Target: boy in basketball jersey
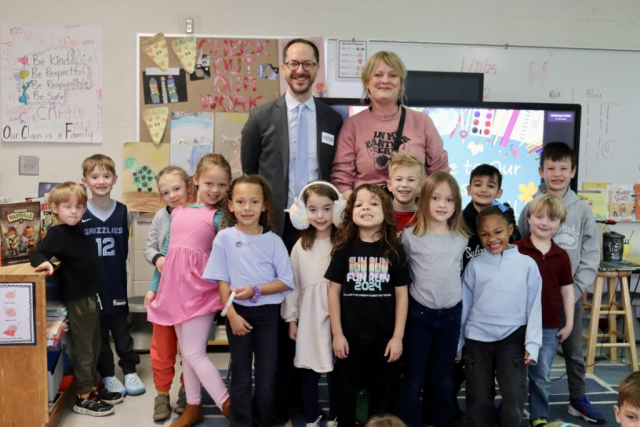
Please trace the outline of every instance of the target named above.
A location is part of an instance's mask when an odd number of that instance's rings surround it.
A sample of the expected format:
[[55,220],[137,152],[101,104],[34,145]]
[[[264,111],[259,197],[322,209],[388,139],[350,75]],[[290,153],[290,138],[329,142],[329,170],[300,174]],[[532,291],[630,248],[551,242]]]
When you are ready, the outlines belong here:
[[[130,225],[130,218],[127,206],[110,198],[111,192],[117,180],[115,165],[112,159],[105,155],[97,154],[83,160],[83,182],[92,193],[87,205],[87,209],[78,225],[83,229],[85,236],[94,242],[102,268],[103,279],[105,286],[99,294],[101,306],[100,323],[102,345],[98,363],[98,371],[107,390],[132,395],[145,393],[145,385],[136,373],[136,365],[140,363],[139,355],[133,350],[133,341],[128,328],[127,271],[128,244]],[[124,385],[115,375],[114,355],[111,349],[109,337],[111,333],[119,359],[119,364],[124,374]]]

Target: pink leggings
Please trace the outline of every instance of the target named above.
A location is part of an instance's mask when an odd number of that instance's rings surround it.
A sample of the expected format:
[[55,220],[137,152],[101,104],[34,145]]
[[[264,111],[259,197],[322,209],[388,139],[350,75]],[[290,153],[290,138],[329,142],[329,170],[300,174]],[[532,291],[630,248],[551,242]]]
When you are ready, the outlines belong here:
[[183,374],[187,403],[191,405],[197,405],[201,403],[201,382],[218,407],[222,408],[222,404],[229,398],[227,389],[216,366],[208,357],[206,351],[207,338],[215,313],[211,313],[196,317],[175,325],[175,331],[177,336],[183,363]]

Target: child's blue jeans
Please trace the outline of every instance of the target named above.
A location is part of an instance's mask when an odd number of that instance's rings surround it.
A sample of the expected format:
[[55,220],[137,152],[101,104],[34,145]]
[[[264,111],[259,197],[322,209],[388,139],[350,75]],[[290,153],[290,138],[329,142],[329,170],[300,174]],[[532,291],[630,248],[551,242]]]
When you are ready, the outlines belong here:
[[530,419],[548,418],[549,408],[549,395],[551,384],[551,369],[557,348],[559,344],[559,340],[556,336],[559,328],[543,328],[543,338],[542,345],[539,351],[537,365],[528,365],[529,389],[529,403]]

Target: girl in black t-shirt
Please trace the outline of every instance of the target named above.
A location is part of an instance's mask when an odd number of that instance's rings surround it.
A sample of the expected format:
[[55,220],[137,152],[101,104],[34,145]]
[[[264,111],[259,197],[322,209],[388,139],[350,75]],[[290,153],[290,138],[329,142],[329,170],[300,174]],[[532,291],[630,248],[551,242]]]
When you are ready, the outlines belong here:
[[332,259],[325,277],[330,281],[329,296],[329,309],[333,340],[333,348],[336,359],[334,370],[333,387],[339,426],[344,427],[355,426],[356,395],[359,390],[369,387],[369,416],[388,412],[395,384],[399,375],[397,359],[402,355],[402,343],[408,307],[408,286],[411,280],[405,253],[397,238],[392,202],[386,193],[377,185],[363,184],[351,194],[344,212],[344,221],[339,231],[332,253]]

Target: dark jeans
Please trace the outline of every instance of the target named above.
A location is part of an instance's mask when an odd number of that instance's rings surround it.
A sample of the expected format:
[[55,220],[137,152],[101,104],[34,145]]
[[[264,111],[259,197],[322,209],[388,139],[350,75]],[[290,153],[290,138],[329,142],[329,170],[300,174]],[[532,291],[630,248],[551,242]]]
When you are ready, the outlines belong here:
[[296,342],[289,338],[289,324],[278,315],[278,339],[277,343],[278,349],[277,372],[275,386],[275,398],[273,408],[272,417],[274,423],[285,423],[289,418],[289,412],[292,407],[302,408],[302,375],[301,370],[295,367],[293,363],[295,356],[295,348]]
[[[231,371],[231,382],[229,386],[229,390],[231,401],[231,426],[251,427],[252,426],[267,427],[272,425],[271,414],[274,397],[276,370],[278,354],[278,331],[279,305],[268,305],[249,307],[234,304],[235,311],[241,316],[252,326],[252,330],[247,335],[241,336],[233,335],[229,321],[226,328],[232,358]],[[252,369],[255,354],[255,393],[252,399]]]
[[394,390],[399,378],[399,362],[387,363],[388,357],[383,357],[388,340],[375,343],[360,345],[348,340],[349,352],[347,359],[336,359],[332,376],[334,387],[335,407],[340,427],[355,427],[356,405],[356,395],[361,389],[368,388],[369,392],[369,416],[388,413],[390,408]]
[[493,342],[482,342],[466,338],[466,354],[464,358],[466,378],[467,427],[480,427],[493,426],[495,422],[495,411],[493,403],[494,372],[491,366],[495,366],[495,374],[502,398],[501,405],[501,426],[510,427],[521,425],[525,403],[527,399],[527,380],[526,367],[524,363],[526,326],[522,326],[509,336],[499,341]]
[[[410,297],[407,321],[404,338],[404,369],[396,404],[397,414],[409,427],[422,427],[422,417],[421,392],[423,388],[429,392],[429,401],[433,408],[431,421],[435,427],[450,426],[456,413],[454,375],[455,357],[459,338],[462,306],[462,301],[449,309],[434,310],[422,305],[414,299]],[[425,378],[428,362],[433,366],[429,383],[425,385]]]
[[97,296],[93,296],[65,302],[68,308],[69,326],[69,331],[74,360],[74,383],[78,394],[83,394],[92,391],[94,386],[101,380],[97,370],[98,357],[101,345],[99,317],[99,308],[97,300]]
[[[323,374],[314,371],[310,369],[300,369],[302,372],[302,394],[304,405],[304,412],[306,423],[314,423],[319,416],[318,391],[319,382]],[[335,404],[335,400],[333,397],[331,379],[331,373],[326,373],[328,384],[330,409],[328,416],[328,420],[333,421],[336,416],[334,412]]]
[[[278,327],[279,331],[278,344],[278,360],[275,390],[276,390],[272,416],[274,423],[285,423],[289,418],[289,410],[292,408],[302,408],[303,405],[301,393],[302,387],[302,377],[301,370],[295,367],[293,363],[295,356],[295,342],[289,338],[289,324],[278,316]],[[288,211],[285,215],[284,228],[282,234],[282,238],[289,254],[300,236],[300,231],[293,226],[290,219]]]
[[[574,308],[574,319],[572,332],[566,340],[561,343],[562,349],[564,354],[570,399],[576,399],[586,394],[585,372],[585,363],[582,348],[582,297],[576,301]],[[564,326],[565,322],[564,315],[564,310],[561,310],[562,316],[562,325]]]
[[98,364],[98,371],[103,378],[115,375],[114,357],[109,340],[109,333],[113,338],[114,344],[119,360],[118,364],[125,375],[136,372],[136,365],[140,363],[140,357],[134,350],[134,343],[129,330],[128,321],[128,312],[124,313],[110,314],[100,314],[101,348]]

